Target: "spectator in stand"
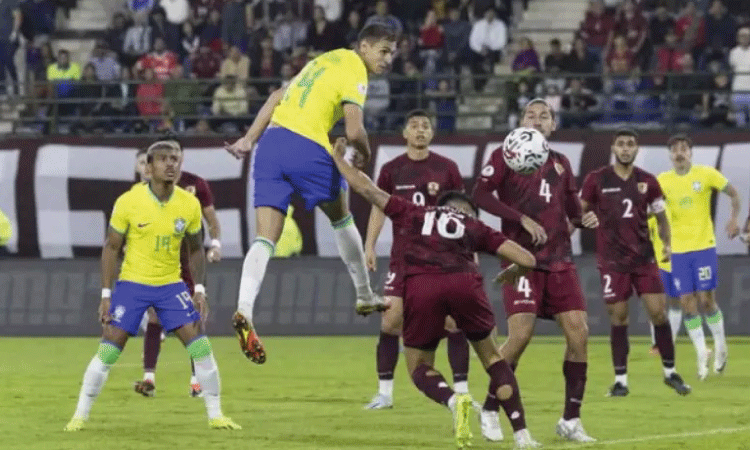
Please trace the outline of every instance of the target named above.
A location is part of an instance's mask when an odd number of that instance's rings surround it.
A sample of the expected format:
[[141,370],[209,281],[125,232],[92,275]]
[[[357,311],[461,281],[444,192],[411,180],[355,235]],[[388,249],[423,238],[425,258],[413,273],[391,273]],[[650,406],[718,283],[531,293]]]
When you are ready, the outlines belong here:
[[[32,89],[30,92],[34,98],[47,98],[50,94],[47,82],[47,68],[56,61],[50,42],[46,42],[39,47],[33,47],[27,56],[27,69]],[[46,109],[46,105],[39,105],[35,104],[32,108],[37,110]]]
[[141,13],[133,16],[134,24],[127,29],[123,50],[123,56],[125,60],[123,64],[128,65],[132,65],[139,59],[150,51],[151,45],[152,27],[148,24],[147,16]]
[[178,66],[178,56],[173,52],[167,49],[165,42],[162,38],[157,38],[154,42],[154,51],[148,54],[139,59],[135,66],[136,71],[140,73],[146,69],[153,69],[157,80],[168,80],[173,69]]
[[576,74],[580,77],[584,77],[584,86],[589,89],[595,92],[599,92],[602,86],[599,75],[593,76],[596,72],[597,61],[595,55],[588,51],[587,45],[581,36],[575,38],[570,52],[567,56],[565,63],[565,67],[564,71],[569,73]]
[[167,103],[173,116],[173,121],[176,129],[181,132],[194,123],[199,112],[200,99],[203,95],[203,89],[200,84],[186,78],[185,79],[183,67],[178,66],[172,72],[169,80],[165,83],[164,94]]
[[368,18],[364,25],[365,26],[373,24],[379,24],[390,28],[399,36],[403,31],[403,26],[399,18],[393,15],[389,14],[388,2],[385,0],[377,0],[375,7],[375,14],[374,14]]
[[675,32],[680,43],[685,50],[692,52],[697,57],[706,45],[705,21],[693,0],[688,0],[680,16],[677,20],[675,26]]
[[221,34],[222,30],[221,25],[221,12],[216,10],[211,10],[209,16],[207,23],[204,25],[200,35],[201,46],[206,46],[215,52],[219,53],[223,51],[223,47],[221,39]]
[[700,118],[702,107],[702,94],[700,91],[706,88],[705,77],[695,71],[695,67],[694,60],[691,53],[685,53],[680,60],[680,70],[679,75],[674,78],[672,85],[675,92],[677,92],[677,106],[678,110],[674,120],[681,122],[688,122],[692,124],[696,124]]
[[565,69],[567,55],[563,53],[559,39],[553,38],[550,42],[550,53],[544,57],[544,71],[546,75],[543,80],[545,87],[553,86],[557,87],[558,92],[564,92],[567,83],[565,78],[559,75],[566,70]]
[[245,4],[244,0],[227,0],[224,5],[221,17],[221,38],[225,48],[242,45],[242,40],[244,36],[245,28]]
[[[489,8],[484,14],[483,18],[475,22],[472,28],[469,40],[469,44],[473,54],[473,72],[476,74],[487,74],[492,73],[495,63],[501,59],[503,49],[507,44],[507,28],[504,22],[496,18],[495,12],[493,8]],[[478,79],[475,83],[475,89],[481,90],[486,82],[486,80]]]
[[656,55],[656,71],[660,73],[675,72],[679,70],[680,66],[680,61],[686,52],[683,48],[680,47],[677,36],[674,30],[670,30],[666,35],[664,45],[657,50]]
[[538,54],[535,49],[532,41],[527,37],[523,37],[519,39],[518,46],[518,51],[511,66],[512,71],[523,78],[527,78],[536,73],[541,72],[541,67]]
[[168,26],[173,27],[178,36],[182,25],[188,20],[190,13],[190,5],[188,0],[160,0],[160,6],[164,11]]
[[108,48],[116,53],[119,62],[123,65],[124,61],[123,58],[125,42],[127,30],[125,17],[122,13],[118,12],[113,15],[112,24],[106,31],[104,40]]
[[55,29],[56,11],[57,5],[50,0],[28,0],[20,4],[23,18],[21,29],[23,36],[35,46],[39,46],[44,42],[49,41],[49,36],[53,33]]
[[343,34],[345,43],[347,48],[353,48],[357,41],[358,37],[359,30],[361,29],[361,16],[357,10],[353,9],[349,14],[345,25]]
[[5,95],[6,91],[6,71],[10,75],[11,81],[11,92],[15,94],[21,89],[18,83],[18,73],[15,63],[15,54],[19,47],[20,29],[22,22],[22,14],[20,6],[20,0],[2,0],[0,3],[0,95]]
[[444,31],[442,26],[438,24],[435,10],[431,9],[426,12],[425,19],[419,30],[420,32],[419,39],[420,47],[424,49],[436,49],[434,50],[442,49],[444,45]]
[[583,81],[579,78],[571,78],[569,87],[563,94],[561,102],[561,119],[563,128],[570,128],[574,127],[581,128],[587,128],[596,116],[591,112],[597,103],[592,91],[584,87]]
[[211,111],[214,116],[229,116],[228,118],[222,117],[216,120],[216,126],[223,129],[227,132],[236,132],[243,131],[247,120],[240,117],[248,115],[248,105],[247,94],[243,85],[237,82],[236,78],[232,76],[228,76],[223,79],[221,86],[217,87],[213,95],[213,101]]
[[[258,56],[252,59],[257,63],[252,65],[251,70],[254,78],[267,78],[278,77],[283,60],[282,54],[273,48],[273,40],[270,36],[266,36],[261,42],[260,49]],[[268,86],[257,86],[259,94],[263,95],[268,94]]]
[[735,122],[732,107],[731,92],[729,84],[729,78],[727,72],[719,72],[714,75],[712,85],[709,92],[704,92],[702,98],[702,109],[700,122],[703,126],[710,127],[735,127]]
[[151,131],[155,130],[158,123],[164,110],[164,84],[157,79],[154,71],[151,67],[144,69],[143,76],[143,82],[139,84],[136,90],[136,105],[138,110],[138,114],[145,119],[148,126]]
[[120,76],[121,70],[120,65],[106,46],[106,42],[102,41],[97,41],[91,55],[89,62],[95,68],[97,80],[106,82],[118,79]]
[[315,6],[313,13],[313,19],[308,25],[306,45],[309,51],[317,54],[340,48],[343,44],[341,39],[340,32],[334,24],[327,21],[323,7],[319,6]]
[[666,5],[662,2],[660,2],[656,9],[655,13],[651,18],[649,27],[651,44],[657,48],[660,46],[664,45],[666,39],[666,35],[670,30],[674,30],[675,24],[675,20],[668,11]]
[[187,20],[182,26],[182,33],[180,57],[182,61],[192,58],[197,52],[200,46],[200,40],[199,35],[195,34],[193,25]]
[[208,46],[201,46],[191,63],[193,77],[200,79],[212,79],[218,74],[222,62],[218,54],[214,53]]
[[325,16],[326,21],[330,23],[335,23],[341,19],[343,10],[344,9],[342,0],[315,0],[314,5],[323,9]]
[[589,5],[585,18],[580,27],[579,34],[586,43],[589,51],[593,53],[597,60],[601,62],[612,31],[615,24],[612,14],[606,11],[602,0],[592,0]]
[[291,63],[286,62],[282,64],[280,71],[281,83],[281,87],[286,87],[291,81],[295,74],[295,71]]
[[71,127],[71,133],[76,134],[83,132],[92,132],[95,128],[107,125],[101,121],[94,118],[102,115],[102,111],[104,94],[104,89],[96,75],[96,67],[91,63],[87,63],[84,67],[80,83],[76,86],[74,96],[82,101],[78,105],[78,119]]
[[192,127],[186,130],[185,134],[189,136],[204,136],[214,134],[214,132],[211,127],[208,120],[204,118],[202,118]]
[[629,49],[635,59],[635,64],[640,67],[645,67],[650,60],[650,49],[645,45],[648,37],[648,22],[641,12],[637,10],[633,0],[625,0],[622,4],[620,13],[616,17],[615,25],[611,34],[611,39],[616,35],[624,35]]
[[157,8],[151,12],[152,38],[152,47],[157,38],[162,38],[166,44],[166,48],[175,53],[179,53],[181,46],[181,32],[180,28],[171,24],[166,21],[164,10]]
[[750,27],[743,27],[738,30],[737,35],[737,45],[730,51],[729,58],[729,63],[734,74],[732,84],[732,99],[736,122],[739,127],[746,127],[750,122]]
[[133,15],[143,13],[147,14],[154,8],[156,4],[156,0],[127,0],[127,5],[129,9]]
[[461,64],[469,62],[468,58],[466,58],[469,48],[469,37],[471,33],[471,26],[468,21],[461,19],[458,7],[454,6],[449,8],[448,13],[448,19],[443,24],[443,29],[445,41],[444,52],[444,56],[448,65],[453,67],[454,73],[459,73]]
[[720,70],[728,70],[728,64],[727,66],[729,49],[722,47],[720,42],[716,41],[708,46],[700,57],[698,67],[700,71],[707,71],[710,67],[715,67]]
[[256,21],[254,14],[252,13],[252,9],[249,10],[251,11],[247,14],[245,22],[245,28],[240,48],[243,54],[252,55],[256,53],[260,42],[264,35],[265,31],[260,21]]
[[606,63],[604,67],[604,73],[609,75],[620,76],[630,75],[635,67],[635,58],[627,43],[625,36],[621,35],[616,35],[613,39],[613,44],[612,48],[608,53],[606,59]]
[[406,60],[418,61],[418,56],[415,50],[411,37],[407,34],[401,36],[396,53],[391,64],[391,72],[397,74],[405,74],[405,69],[404,64]]
[[307,25],[305,22],[297,19],[291,10],[287,10],[277,21],[277,25],[273,31],[273,45],[276,50],[282,52],[289,53],[295,50],[306,42]]
[[[58,99],[66,99],[74,96],[76,83],[81,77],[81,67],[76,63],[70,61],[70,55],[67,50],[63,49],[58,51],[57,61],[47,67],[47,80],[54,85],[55,92]],[[70,116],[75,113],[75,105],[72,103],[61,103],[58,107],[58,115],[62,117]]]
[[366,127],[374,131],[378,131],[386,128],[388,118],[383,113],[387,110],[390,103],[390,85],[386,77],[370,77],[367,90],[368,95],[364,107],[364,114]]
[[450,80],[445,79],[440,79],[436,90],[427,90],[425,93],[426,97],[430,99],[430,109],[434,111],[436,116],[436,130],[449,133],[455,131],[455,124],[457,108],[456,105],[456,92],[451,86]]
[[198,34],[202,31],[203,27],[208,23],[212,11],[217,11],[220,18],[223,4],[223,0],[190,0],[191,5],[190,20]]
[[136,85],[132,83],[131,69],[126,66],[122,67],[119,82],[110,84],[105,87],[105,96],[107,99],[103,106],[103,115],[117,117],[113,120],[116,126],[121,127],[127,132],[131,130],[133,126],[133,121],[128,119],[138,115],[138,111],[135,103]]
[[608,52],[605,62],[604,71],[605,77],[604,90],[609,97],[608,106],[605,113],[605,121],[609,122],[616,121],[630,121],[632,117],[633,96],[636,90],[636,80],[634,79],[635,59],[627,44],[626,38],[618,34],[613,40],[614,44],[612,50]]
[[[411,60],[406,60],[403,65],[403,76],[393,80],[391,89],[390,90],[393,95],[393,108],[397,115],[402,116],[408,112],[419,107],[418,96],[421,89],[419,78],[421,75],[415,61]],[[393,123],[396,125],[400,124],[399,118]]]
[[706,36],[706,40],[709,46],[716,44],[720,47],[728,49],[734,47],[736,40],[736,22],[729,14],[721,0],[714,0],[709,8],[707,16],[705,20]]
[[219,73],[220,79],[225,79],[230,76],[244,85],[250,74],[250,61],[248,57],[241,53],[240,49],[236,46],[231,46],[229,50],[228,55],[222,62]]

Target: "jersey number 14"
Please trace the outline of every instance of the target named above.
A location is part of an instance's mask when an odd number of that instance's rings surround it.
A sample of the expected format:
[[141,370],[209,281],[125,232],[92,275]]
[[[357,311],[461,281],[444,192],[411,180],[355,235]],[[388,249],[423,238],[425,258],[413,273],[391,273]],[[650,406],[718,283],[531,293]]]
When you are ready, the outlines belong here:
[[[301,93],[299,99],[299,107],[303,108],[310,92],[316,80],[322,75],[326,68],[324,67],[315,70],[316,64],[313,62],[301,73],[297,76],[298,80],[294,86],[304,89]],[[285,100],[287,100],[289,95],[289,87],[285,96]]]

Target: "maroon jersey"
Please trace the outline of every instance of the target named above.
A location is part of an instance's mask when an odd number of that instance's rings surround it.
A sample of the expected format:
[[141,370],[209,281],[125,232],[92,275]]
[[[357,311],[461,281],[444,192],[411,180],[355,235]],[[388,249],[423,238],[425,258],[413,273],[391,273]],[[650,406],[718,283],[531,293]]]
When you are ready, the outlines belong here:
[[[580,223],[580,203],[577,193],[576,183],[568,159],[558,152],[550,151],[548,161],[534,173],[527,175],[519,174],[508,168],[504,161],[501,147],[493,152],[488,163],[483,169],[481,175],[474,188],[474,199],[481,208],[502,218],[502,231],[504,235],[518,243],[533,253],[537,261],[537,269],[552,271],[563,271],[572,266],[572,249],[568,224],[568,217],[574,223]],[[540,246],[533,246],[531,236],[522,226],[520,222],[521,215],[528,216],[544,228],[548,238],[546,243]]]
[[[177,185],[182,188],[195,195],[198,199],[202,209],[213,205],[214,201],[213,196],[207,181],[200,177],[189,172],[183,171]],[[187,242],[183,241],[180,254],[181,270],[181,279],[185,281],[190,286],[192,281],[189,263],[189,254]]]
[[474,258],[474,251],[495,254],[497,250],[506,240],[505,236],[476,219],[465,215],[450,207],[420,206],[397,196],[391,196],[383,212],[393,221],[394,234],[403,242],[401,258],[404,264],[405,276],[432,273],[478,273],[478,268]]
[[597,230],[597,256],[599,266],[621,272],[630,272],[639,267],[655,262],[653,247],[650,240],[647,219],[649,206],[663,198],[663,193],[655,176],[635,166],[627,181],[620,178],[611,166],[606,166],[589,173],[585,178],[580,195],[582,200],[588,203],[599,219],[600,224]]

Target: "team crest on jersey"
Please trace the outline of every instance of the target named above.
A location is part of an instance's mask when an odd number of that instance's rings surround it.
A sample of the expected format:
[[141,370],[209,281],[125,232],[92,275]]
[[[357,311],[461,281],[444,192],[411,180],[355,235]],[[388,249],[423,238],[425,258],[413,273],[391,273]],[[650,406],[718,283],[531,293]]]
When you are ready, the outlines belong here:
[[643,182],[639,182],[637,185],[638,190],[640,194],[646,194],[648,187],[647,183]]
[[564,166],[563,168],[562,164],[555,162],[554,165],[554,167],[558,175],[562,175],[564,171]]
[[482,170],[481,175],[485,177],[491,177],[494,173],[494,167],[491,165],[486,165]]
[[700,192],[702,186],[700,181],[694,181],[693,183],[693,187],[694,191],[699,192]]
[[436,182],[429,182],[427,185],[427,190],[429,195],[431,196],[435,196],[437,195],[440,188],[440,185]]
[[190,186],[186,186],[184,189],[191,194],[195,195],[196,193],[196,187],[193,185],[188,185]]
[[176,234],[180,234],[184,232],[186,227],[186,221],[184,218],[180,217],[176,219],[175,220],[175,232]]
[[118,305],[114,310],[112,320],[116,322],[120,322],[126,311],[126,308],[122,305]]

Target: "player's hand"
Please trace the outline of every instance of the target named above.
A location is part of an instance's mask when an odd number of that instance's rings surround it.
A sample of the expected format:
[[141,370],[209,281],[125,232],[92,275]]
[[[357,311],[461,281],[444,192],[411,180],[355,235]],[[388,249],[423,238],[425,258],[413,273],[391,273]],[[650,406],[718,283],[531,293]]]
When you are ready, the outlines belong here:
[[669,263],[671,259],[671,253],[672,255],[671,246],[666,246],[666,244],[663,248],[662,258],[661,262],[665,263]]
[[221,253],[221,249],[218,247],[212,247],[207,251],[206,256],[208,262],[213,263],[220,261],[222,256]]
[[193,296],[193,301],[194,305],[200,316],[201,322],[205,324],[209,314],[209,309],[207,299],[203,293],[195,293]]
[[377,259],[374,250],[369,248],[365,250],[366,267],[373,272],[377,270]]
[[737,220],[732,218],[728,221],[725,229],[726,229],[727,234],[730,239],[733,239],[738,236],[740,231],[738,225]]
[[547,240],[547,235],[544,229],[536,222],[527,216],[525,215],[521,217],[521,224],[527,232],[531,233],[532,239],[532,243],[535,245],[543,245]]
[[529,268],[519,266],[515,263],[508,266],[495,277],[494,282],[500,284],[516,285],[521,277],[526,274],[529,270]]
[[224,144],[224,148],[237,159],[241,159],[245,157],[252,149],[255,143],[254,140],[249,139],[246,136],[239,139],[232,144],[225,142]]
[[345,160],[345,158],[347,147],[347,142],[346,138],[340,137],[335,140],[333,148],[333,155],[335,159]]
[[109,313],[110,306],[111,300],[109,297],[102,297],[100,303],[98,310],[98,315],[100,322],[104,325],[108,324],[111,320],[111,317]]
[[591,229],[599,227],[599,221],[596,215],[592,210],[582,215],[582,222],[583,227]]

